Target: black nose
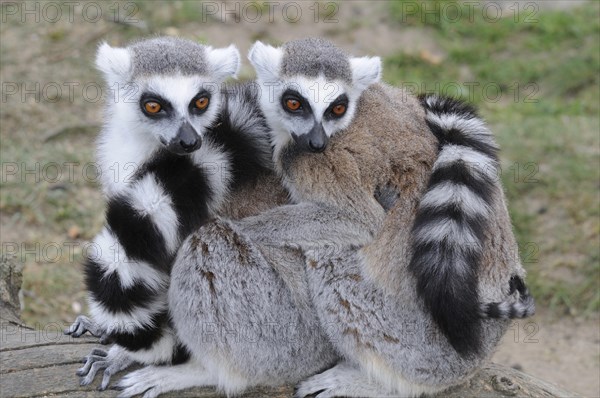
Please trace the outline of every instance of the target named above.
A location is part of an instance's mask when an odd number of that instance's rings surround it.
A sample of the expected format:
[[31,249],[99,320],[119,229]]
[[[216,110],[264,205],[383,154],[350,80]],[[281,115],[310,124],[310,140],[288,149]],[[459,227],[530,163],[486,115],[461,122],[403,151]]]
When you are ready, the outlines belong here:
[[304,134],[297,135],[292,132],[291,135],[299,149],[305,151],[309,151],[313,153],[319,153],[324,152],[328,145],[329,139],[324,130],[321,123],[315,123],[309,132]]
[[184,154],[193,152],[199,148],[200,148],[202,142],[200,137],[196,131],[190,123],[186,121],[181,125],[179,129],[176,137],[172,140],[168,146],[168,149],[172,152],[176,154]]
[[326,147],[326,144],[324,140],[310,140],[309,143],[309,148],[314,152],[319,153],[324,151]]
[[181,139],[179,142],[180,146],[182,147],[185,152],[190,153],[196,150],[200,147],[201,141],[197,138],[196,138],[192,140],[187,140]]
[[308,139],[308,149],[315,153],[319,153],[324,151],[327,146],[328,142],[328,137],[325,132],[321,123],[316,123],[316,121],[311,130],[308,134],[306,138]]

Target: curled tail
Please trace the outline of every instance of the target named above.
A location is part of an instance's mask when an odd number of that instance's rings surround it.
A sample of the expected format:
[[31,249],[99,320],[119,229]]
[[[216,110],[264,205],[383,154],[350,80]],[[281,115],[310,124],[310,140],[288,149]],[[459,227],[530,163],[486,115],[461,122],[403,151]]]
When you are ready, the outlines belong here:
[[417,280],[417,291],[433,318],[454,348],[463,356],[477,354],[481,348],[481,307],[478,295],[478,270],[483,250],[484,233],[492,216],[492,205],[495,198],[498,172],[498,148],[491,133],[472,107],[455,99],[428,95],[419,97],[426,113],[426,122],[439,142],[439,154],[434,164],[428,185],[419,205],[412,231],[413,241],[413,255],[409,267]]
[[484,318],[509,319],[526,318],[535,315],[535,303],[526,286],[521,278],[517,276],[513,276],[510,281],[510,288],[509,295],[512,295],[516,292],[518,292],[518,297],[516,301],[511,302],[507,300],[502,302],[482,304],[480,309],[481,311],[480,315]]

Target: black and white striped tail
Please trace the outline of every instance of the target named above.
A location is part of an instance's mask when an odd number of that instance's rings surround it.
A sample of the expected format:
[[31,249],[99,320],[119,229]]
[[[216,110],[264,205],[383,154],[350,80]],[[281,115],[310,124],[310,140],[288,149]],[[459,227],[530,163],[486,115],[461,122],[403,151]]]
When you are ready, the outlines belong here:
[[439,154],[434,164],[428,185],[420,203],[413,228],[413,256],[409,268],[417,280],[417,290],[434,319],[453,347],[463,356],[469,356],[481,351],[481,309],[478,293],[478,270],[483,250],[484,233],[489,224],[496,190],[498,171],[498,148],[491,133],[472,107],[457,100],[433,95],[419,97],[426,113],[426,123],[439,141]]
[[93,248],[84,261],[85,280],[89,294],[90,311],[94,320],[103,330],[105,337],[150,363],[170,363],[182,357],[173,333],[167,324],[169,320],[166,296],[172,260],[182,240],[193,230],[210,218],[208,206],[214,194],[205,171],[188,157],[177,156],[163,151],[141,167],[131,183],[123,192],[109,197],[106,216],[106,226],[95,238]]
[[509,293],[512,297],[513,294],[518,293],[518,297],[516,301],[506,301],[495,303],[481,304],[481,316],[485,318],[506,319],[513,319],[526,318],[535,315],[535,304],[534,300],[522,279],[517,276],[513,276],[510,281],[510,289]]

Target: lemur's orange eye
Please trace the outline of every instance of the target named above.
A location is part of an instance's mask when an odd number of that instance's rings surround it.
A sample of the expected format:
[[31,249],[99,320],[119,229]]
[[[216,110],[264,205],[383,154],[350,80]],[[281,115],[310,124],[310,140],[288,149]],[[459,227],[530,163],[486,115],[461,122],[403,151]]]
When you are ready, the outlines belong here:
[[332,113],[337,116],[342,116],[346,111],[346,105],[342,104],[338,104],[332,108]]
[[195,107],[201,110],[205,109],[208,105],[209,104],[209,100],[208,97],[201,97],[195,101]]
[[287,108],[292,111],[298,110],[300,107],[301,106],[300,101],[299,101],[295,99],[287,99],[285,103]]
[[151,114],[155,114],[159,112],[162,108],[160,104],[154,101],[149,101],[144,104],[144,108],[146,111],[147,112]]

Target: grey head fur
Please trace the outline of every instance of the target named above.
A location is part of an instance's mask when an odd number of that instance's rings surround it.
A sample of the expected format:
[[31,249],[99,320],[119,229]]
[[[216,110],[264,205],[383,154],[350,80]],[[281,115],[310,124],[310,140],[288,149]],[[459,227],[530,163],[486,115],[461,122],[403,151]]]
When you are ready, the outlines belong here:
[[206,75],[209,71],[209,66],[206,60],[206,51],[204,46],[198,43],[185,39],[169,37],[159,37],[152,39],[140,41],[128,46],[132,54],[133,77],[156,74],[170,75],[178,73],[184,75]]
[[349,57],[346,53],[329,41],[319,38],[306,38],[287,42],[282,48],[284,52],[281,64],[281,74],[284,76],[292,76],[301,75],[311,77],[316,77],[322,74],[329,80],[341,80],[350,83],[352,82],[352,72]]

